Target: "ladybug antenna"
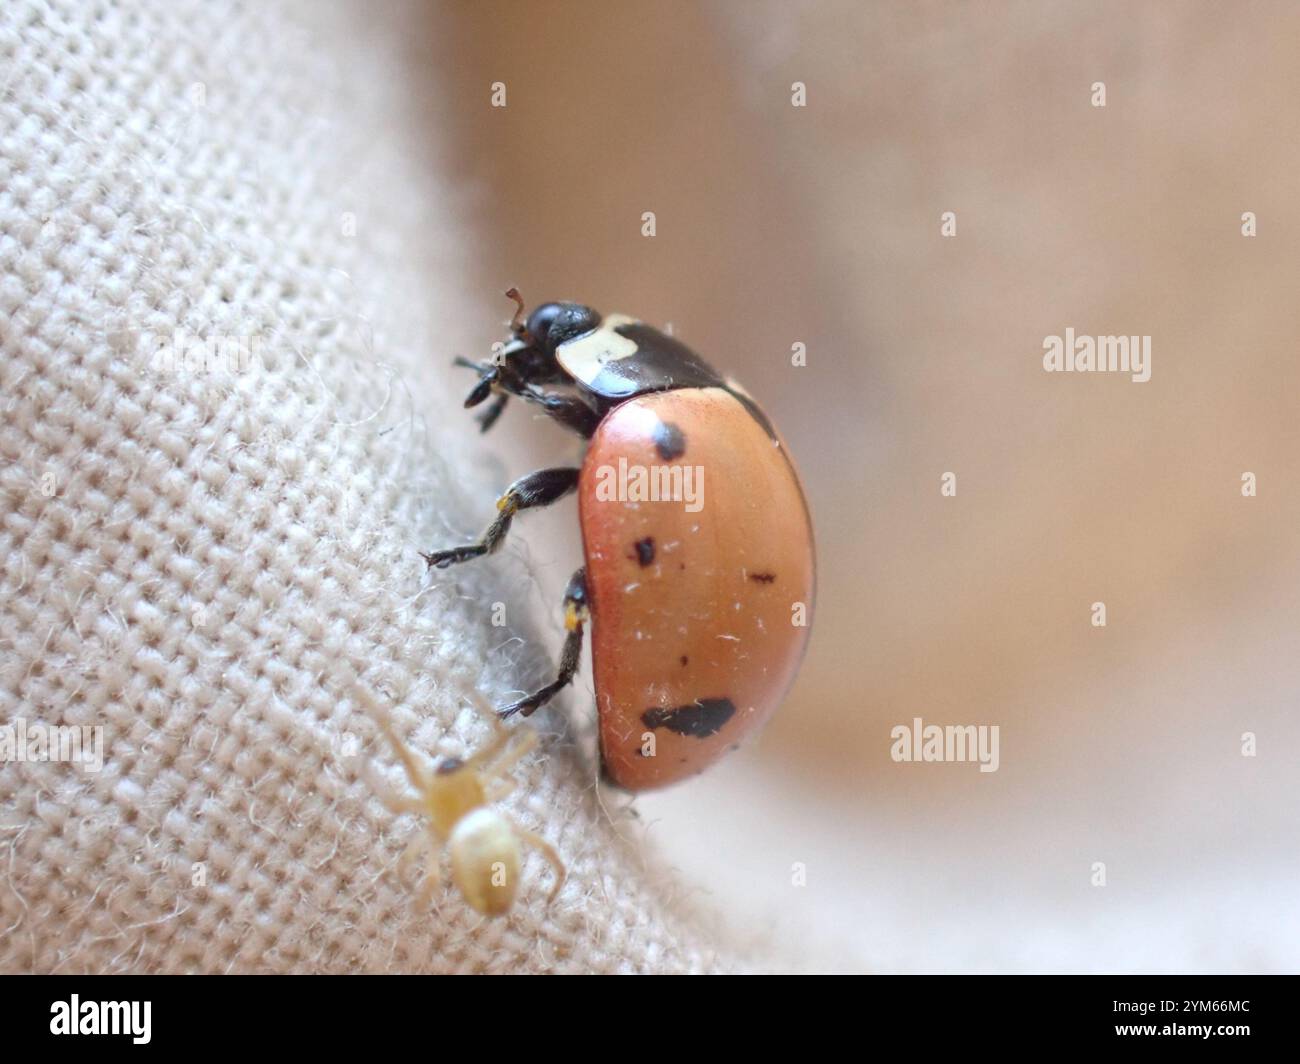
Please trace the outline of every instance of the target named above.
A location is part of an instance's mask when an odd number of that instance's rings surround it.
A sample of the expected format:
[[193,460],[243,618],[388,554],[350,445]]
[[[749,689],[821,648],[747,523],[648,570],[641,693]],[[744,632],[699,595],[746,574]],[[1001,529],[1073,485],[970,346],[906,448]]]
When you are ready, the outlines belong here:
[[517,336],[523,336],[525,331],[523,320],[525,309],[525,303],[517,288],[512,286],[504,294],[516,303],[517,309],[510,322],[510,329]]

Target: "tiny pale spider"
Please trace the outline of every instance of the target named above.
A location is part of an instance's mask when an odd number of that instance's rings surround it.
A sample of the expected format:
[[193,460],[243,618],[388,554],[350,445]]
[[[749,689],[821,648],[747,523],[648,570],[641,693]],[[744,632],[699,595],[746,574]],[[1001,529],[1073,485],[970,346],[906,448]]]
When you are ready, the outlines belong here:
[[492,713],[478,707],[493,726],[493,736],[484,747],[467,758],[443,757],[431,771],[395,733],[385,715],[376,715],[376,720],[402,764],[414,794],[395,795],[382,786],[375,787],[383,803],[394,813],[415,813],[425,818],[427,828],[412,839],[401,861],[402,868],[422,852],[426,858],[426,876],[416,903],[421,909],[429,904],[438,880],[439,851],[444,847],[450,859],[452,878],[467,904],[484,915],[499,916],[511,909],[518,887],[522,862],[521,842],[535,847],[552,866],[556,880],[547,901],[552,901],[564,884],[566,869],[556,851],[546,840],[514,823],[509,817],[489,805],[512,792],[517,782],[510,774],[515,764],[537,744],[537,733],[531,729],[508,729]]

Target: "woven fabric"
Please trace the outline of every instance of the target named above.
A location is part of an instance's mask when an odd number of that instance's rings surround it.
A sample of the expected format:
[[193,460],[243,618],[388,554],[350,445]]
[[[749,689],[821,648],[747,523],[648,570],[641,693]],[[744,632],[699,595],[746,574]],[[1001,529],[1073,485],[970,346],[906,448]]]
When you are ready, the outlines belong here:
[[323,13],[274,4],[9,0],[0,11],[0,404],[0,713],[6,726],[102,728],[102,766],[17,756],[0,765],[0,962],[3,972],[232,971],[701,971],[742,965],[655,862],[627,805],[596,786],[591,755],[547,713],[517,726],[546,730],[505,808],[561,849],[570,879],[549,909],[547,865],[530,856],[522,895],[509,919],[477,918],[445,884],[422,912],[398,858],[418,822],[393,816],[376,799],[366,765],[400,779],[372,715],[385,711],[424,756],[472,750],[488,733],[469,702],[475,690],[495,701],[545,676],[558,646],[554,624],[531,623],[517,554],[454,574],[428,575],[416,551],[478,529],[502,481],[475,458],[484,449],[457,403],[465,383],[443,368],[459,327],[455,308],[484,295],[467,280],[457,191],[442,174],[435,128],[367,36],[375,17],[347,7]]

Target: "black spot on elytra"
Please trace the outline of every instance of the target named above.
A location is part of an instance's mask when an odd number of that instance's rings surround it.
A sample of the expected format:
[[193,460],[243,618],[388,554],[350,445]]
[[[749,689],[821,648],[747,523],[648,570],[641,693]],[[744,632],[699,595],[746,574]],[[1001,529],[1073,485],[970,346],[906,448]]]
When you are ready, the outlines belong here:
[[670,422],[659,422],[654,429],[653,438],[656,449],[661,457],[666,461],[673,461],[683,456],[686,448],[686,439],[680,428]]
[[655,555],[654,539],[648,536],[639,540],[634,544],[635,556],[641,567],[647,567],[654,561]]
[[770,584],[774,582],[777,574],[768,572],[762,573],[750,573],[748,578],[752,581],[764,584]]
[[716,734],[735,714],[735,706],[729,698],[701,699],[685,705],[671,708],[650,708],[642,714],[642,721],[650,730],[664,727],[677,734],[703,739]]
[[682,655],[680,659],[680,662],[683,667],[687,666],[689,662],[688,656]]

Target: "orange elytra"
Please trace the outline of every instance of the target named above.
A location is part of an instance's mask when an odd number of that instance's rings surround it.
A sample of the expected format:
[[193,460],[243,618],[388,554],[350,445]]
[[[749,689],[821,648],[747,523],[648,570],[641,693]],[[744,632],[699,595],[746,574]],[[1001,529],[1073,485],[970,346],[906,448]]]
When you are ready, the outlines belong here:
[[571,303],[545,303],[523,320],[523,301],[510,289],[519,307],[512,324],[513,339],[491,363],[457,362],[480,373],[466,407],[494,399],[479,421],[486,432],[512,396],[530,402],[589,441],[582,468],[546,468],[517,480],[498,500],[498,515],[477,542],[422,555],[431,567],[441,568],[495,551],[503,541],[516,514],[577,492],[586,566],[573,575],[564,596],[567,635],[556,680],[497,711],[501,717],[531,714],[571,681],[578,667],[585,624],[590,620],[601,751],[607,779],[633,792],[667,785],[702,771],[757,731],[776,709],[794,679],[809,637],[815,576],[812,525],[798,476],[781,438],[754,400],[678,340],[634,319]]

